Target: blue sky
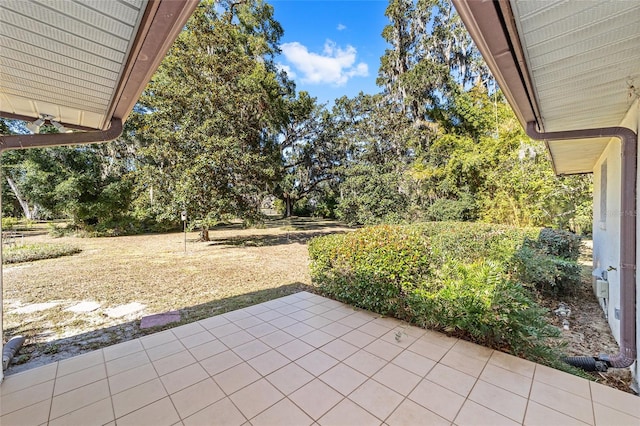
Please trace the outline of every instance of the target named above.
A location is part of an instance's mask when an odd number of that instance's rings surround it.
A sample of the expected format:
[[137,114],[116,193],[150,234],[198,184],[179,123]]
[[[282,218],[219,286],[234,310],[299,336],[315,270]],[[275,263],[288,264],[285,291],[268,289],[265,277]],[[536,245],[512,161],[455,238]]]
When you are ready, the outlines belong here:
[[362,91],[366,93],[377,93],[380,89],[375,85],[380,59],[387,45],[380,34],[388,21],[384,14],[388,1],[349,0],[267,0],[274,8],[275,19],[282,25],[284,32],[281,42],[282,53],[275,61],[286,70],[296,83],[297,91],[305,90],[322,102],[327,102],[331,105],[335,99],[344,95],[352,97]]

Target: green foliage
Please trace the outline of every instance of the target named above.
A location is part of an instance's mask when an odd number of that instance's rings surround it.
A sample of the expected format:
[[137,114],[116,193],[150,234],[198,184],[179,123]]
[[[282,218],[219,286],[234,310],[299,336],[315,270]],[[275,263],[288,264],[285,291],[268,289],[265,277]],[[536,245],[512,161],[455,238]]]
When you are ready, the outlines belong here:
[[522,248],[515,253],[514,260],[515,275],[519,281],[542,292],[560,295],[571,294],[581,281],[581,268],[577,261],[580,253],[581,237],[566,231],[545,228],[540,231],[537,239],[527,239]]
[[17,219],[13,217],[2,217],[2,230],[12,230],[18,223],[18,219]]
[[3,263],[7,264],[36,261],[36,260],[49,259],[76,254],[82,251],[77,247],[65,244],[26,244],[22,245],[13,245],[3,248]]
[[339,300],[383,314],[397,317],[422,326],[449,332],[492,347],[509,350],[516,355],[528,357],[539,362],[554,363],[559,354],[552,340],[560,334],[557,329],[546,322],[544,309],[538,306],[523,286],[513,280],[509,273],[513,256],[520,250],[527,238],[534,238],[539,229],[522,229],[497,225],[465,223],[424,223],[407,226],[384,225],[364,228],[347,234],[333,235],[312,239],[309,245],[312,278],[322,291]]

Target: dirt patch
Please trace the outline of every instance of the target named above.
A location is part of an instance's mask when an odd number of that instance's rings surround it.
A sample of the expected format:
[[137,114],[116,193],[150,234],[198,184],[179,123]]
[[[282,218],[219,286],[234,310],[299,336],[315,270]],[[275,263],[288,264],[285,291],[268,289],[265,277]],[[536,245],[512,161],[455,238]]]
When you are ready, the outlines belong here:
[[[580,261],[582,268],[582,277],[581,284],[571,295],[560,298],[552,297],[541,297],[540,303],[550,310],[550,321],[562,330],[562,338],[567,344],[566,351],[569,356],[596,356],[603,353],[608,354],[618,354],[619,346],[614,338],[604,313],[592,289],[592,246],[590,241],[586,241],[583,245],[582,255]],[[632,381],[632,375],[630,369],[611,369],[605,373],[590,373],[597,382],[633,394],[631,387]],[[562,303],[571,310],[568,320],[569,324],[569,330],[563,329],[563,321],[562,317],[553,313]]]

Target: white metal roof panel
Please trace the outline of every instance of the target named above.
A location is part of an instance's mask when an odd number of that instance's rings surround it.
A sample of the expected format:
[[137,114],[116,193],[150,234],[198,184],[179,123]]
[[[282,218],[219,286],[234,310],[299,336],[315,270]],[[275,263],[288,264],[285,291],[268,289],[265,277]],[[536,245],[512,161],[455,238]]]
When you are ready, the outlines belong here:
[[95,128],[103,128],[108,119],[107,115],[125,65],[127,56],[146,6],[147,0],[124,1],[86,0],[75,1],[63,0],[2,0],[0,11],[0,101],[3,110],[15,114],[36,117],[40,114],[52,115],[62,122]]

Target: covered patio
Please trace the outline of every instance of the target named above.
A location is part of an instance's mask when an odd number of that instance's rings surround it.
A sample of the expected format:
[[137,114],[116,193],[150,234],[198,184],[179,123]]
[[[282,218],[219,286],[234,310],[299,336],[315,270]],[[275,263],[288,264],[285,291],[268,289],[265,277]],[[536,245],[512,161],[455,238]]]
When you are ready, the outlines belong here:
[[302,292],[132,340],[62,361],[5,377],[0,394],[1,425],[211,425],[381,425],[452,424],[525,425],[640,425],[640,406],[632,395],[484,347],[416,327],[307,292]]

